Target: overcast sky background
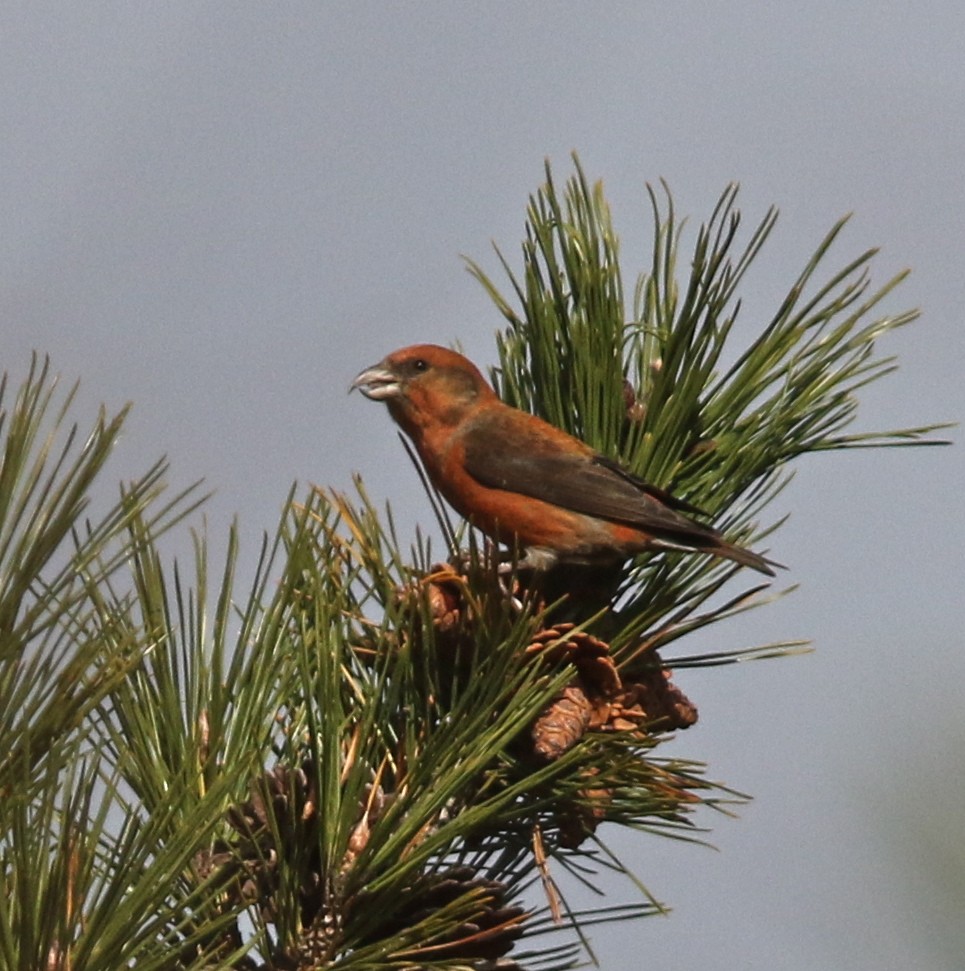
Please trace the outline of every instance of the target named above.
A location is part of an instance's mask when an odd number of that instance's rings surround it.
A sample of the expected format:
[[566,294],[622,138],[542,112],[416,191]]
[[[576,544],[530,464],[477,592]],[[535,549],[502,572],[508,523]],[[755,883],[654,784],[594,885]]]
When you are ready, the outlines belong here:
[[[886,339],[881,351],[901,357],[901,371],[864,394],[860,429],[882,429],[964,417],[965,197],[965,4],[837,3],[534,3],[526,4],[118,3],[0,4],[0,363],[19,384],[33,348],[50,354],[65,379],[83,379],[80,415],[133,400],[136,405],[112,471],[128,479],[166,452],[178,486],[203,476],[218,493],[206,509],[211,532],[220,537],[238,512],[247,557],[276,521],[292,480],[346,487],[358,469],[376,499],[390,498],[399,522],[431,524],[430,510],[384,410],[345,390],[355,373],[403,343],[459,341],[480,365],[494,364],[498,314],[459,261],[467,253],[497,274],[491,239],[517,262],[527,196],[541,184],[546,156],[562,182],[576,149],[590,178],[603,178],[623,245],[624,279],[632,281],[650,259],[646,182],[667,178],[679,212],[700,224],[729,180],[738,180],[748,228],[775,202],[780,223],[743,289],[745,335],[765,321],[824,233],[846,211],[856,215],[827,264],[828,273],[877,244],[876,281],[909,266],[915,271],[885,308],[922,307],[922,321]],[[649,837],[608,836],[673,915],[594,931],[602,967],[682,969],[961,969],[965,945],[965,848],[963,582],[965,452],[960,448],[832,454],[804,461],[776,511],[793,514],[770,545],[800,590],[773,607],[731,621],[701,647],[726,649],[795,636],[814,639],[812,656],[680,674],[679,682],[700,707],[701,721],[666,750],[710,763],[710,775],[756,797],[737,820],[707,816],[718,852]]]

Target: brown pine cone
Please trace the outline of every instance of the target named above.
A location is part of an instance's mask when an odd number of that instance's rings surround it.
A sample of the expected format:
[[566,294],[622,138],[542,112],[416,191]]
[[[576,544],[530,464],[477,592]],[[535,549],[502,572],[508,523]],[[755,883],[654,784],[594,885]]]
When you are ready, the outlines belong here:
[[527,651],[553,665],[568,664],[575,668],[575,676],[533,724],[531,731],[534,755],[542,761],[553,761],[574,745],[588,731],[664,731],[689,727],[697,721],[697,709],[671,681],[671,672],[658,667],[635,674],[633,683],[623,683],[606,643],[584,631],[575,630],[574,624],[559,624],[536,633]]
[[[501,882],[479,877],[471,866],[459,865],[440,872],[419,875],[403,893],[389,920],[379,925],[379,935],[386,937],[411,927],[464,896],[471,894],[475,896],[472,915],[450,933],[422,946],[413,948],[404,955],[416,961],[499,961],[498,966],[508,970],[518,967],[514,962],[507,963],[502,959],[523,932],[521,925],[527,913],[521,906],[506,903],[507,887]],[[363,892],[356,899],[354,906],[364,908],[378,905]],[[363,939],[362,944],[374,943]]]

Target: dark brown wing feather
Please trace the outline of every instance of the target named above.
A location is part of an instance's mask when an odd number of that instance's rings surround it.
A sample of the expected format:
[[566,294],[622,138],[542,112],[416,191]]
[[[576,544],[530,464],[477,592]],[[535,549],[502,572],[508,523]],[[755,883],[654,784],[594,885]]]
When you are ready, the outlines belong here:
[[520,441],[521,427],[515,424],[512,429],[513,447],[507,448],[507,432],[498,421],[474,428],[464,441],[466,471],[482,485],[528,496],[587,515],[637,528],[670,546],[711,550],[770,574],[767,560],[755,553],[727,543],[716,529],[694,521],[679,510],[701,515],[701,510],[643,481],[604,456],[565,451],[537,434],[531,434],[531,441]]
[[518,454],[468,447],[466,451],[465,470],[483,485],[531,497],[584,514],[640,528],[647,531],[661,530],[705,534],[714,532],[678,513],[644,483],[638,484],[594,458],[558,454],[554,455]]

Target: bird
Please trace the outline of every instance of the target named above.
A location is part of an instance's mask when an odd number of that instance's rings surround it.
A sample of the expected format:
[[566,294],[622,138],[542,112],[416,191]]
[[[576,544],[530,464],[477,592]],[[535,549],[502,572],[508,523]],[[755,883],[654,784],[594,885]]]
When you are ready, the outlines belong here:
[[513,546],[523,552],[517,568],[547,571],[559,564],[614,565],[646,551],[694,551],[723,558],[773,577],[776,564],[755,551],[727,541],[720,531],[693,518],[701,510],[640,478],[584,442],[540,418],[503,402],[473,363],[455,351],[434,344],[418,344],[398,349],[359,374],[350,385],[371,400],[385,403],[393,420],[411,441],[433,486],[460,515],[497,543]]

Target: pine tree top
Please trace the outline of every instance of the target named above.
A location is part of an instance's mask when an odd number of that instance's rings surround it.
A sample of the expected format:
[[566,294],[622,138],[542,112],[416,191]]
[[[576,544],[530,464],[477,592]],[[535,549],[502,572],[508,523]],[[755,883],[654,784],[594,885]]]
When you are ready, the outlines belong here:
[[[201,500],[194,488],[168,498],[163,461],[123,489],[116,503],[98,518],[87,504],[127,413],[102,414],[86,439],[68,421],[73,391],[60,396],[48,363],[35,360],[11,405],[0,384],[0,788],[0,941],[9,966],[108,969],[201,968],[564,968],[589,949],[588,925],[663,910],[604,839],[604,825],[696,840],[695,813],[742,800],[664,747],[698,715],[678,682],[682,668],[798,651],[797,640],[713,656],[677,654],[681,637],[768,600],[762,585],[736,590],[734,565],[673,552],[645,553],[606,578],[564,579],[555,590],[499,568],[498,558],[427,490],[448,547],[441,562],[421,532],[412,550],[400,549],[390,511],[376,510],[358,479],[354,495],[313,488],[299,503],[293,490],[249,590],[235,580],[239,528],[232,527],[226,561],[212,570],[202,532],[191,569],[165,565],[157,540],[189,517]],[[653,191],[653,257],[626,300],[616,235],[600,183],[591,187],[578,164],[561,192],[550,173],[530,203],[520,270],[499,253],[512,292],[506,297],[476,262],[468,263],[505,320],[492,379],[504,400],[541,416],[712,516],[730,538],[753,543],[781,535],[769,509],[799,455],[851,448],[934,443],[935,426],[880,432],[850,432],[860,388],[894,370],[894,359],[876,357],[877,339],[917,318],[914,310],[877,316],[904,273],[875,289],[870,281],[871,250],[820,276],[846,220],[833,226],[748,346],[733,348],[740,287],[776,221],[771,209],[742,243],[736,186],[727,188],[680,271],[683,231],[666,188]],[[636,902],[579,913],[567,905],[566,887],[581,883],[609,892],[620,875],[637,888]]]

